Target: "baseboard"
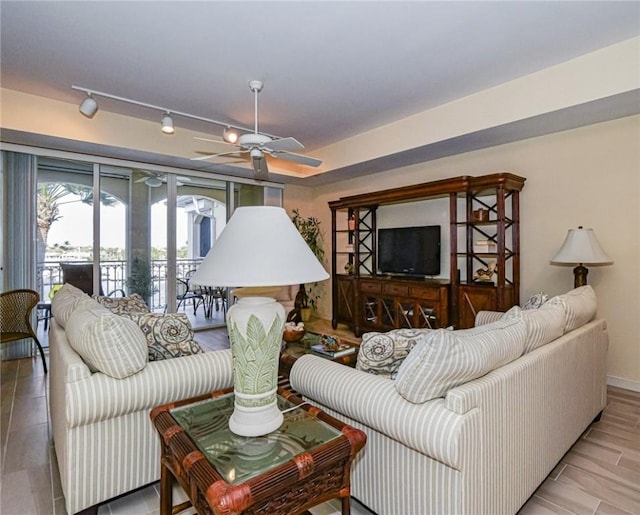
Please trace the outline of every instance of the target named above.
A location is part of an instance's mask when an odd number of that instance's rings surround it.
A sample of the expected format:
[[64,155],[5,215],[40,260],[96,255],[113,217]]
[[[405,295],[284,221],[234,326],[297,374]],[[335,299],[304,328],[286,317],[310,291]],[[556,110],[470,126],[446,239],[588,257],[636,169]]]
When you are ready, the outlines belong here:
[[624,378],[617,377],[613,376],[607,376],[607,384],[613,386],[620,388],[637,392],[640,392],[640,381],[636,381]]

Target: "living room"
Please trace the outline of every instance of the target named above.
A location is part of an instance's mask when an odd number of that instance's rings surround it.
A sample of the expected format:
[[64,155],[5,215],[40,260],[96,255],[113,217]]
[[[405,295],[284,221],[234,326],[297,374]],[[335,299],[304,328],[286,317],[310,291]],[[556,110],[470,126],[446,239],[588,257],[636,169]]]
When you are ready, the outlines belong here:
[[[634,33],[604,45],[592,45],[588,50],[501,83],[488,84],[482,89],[440,105],[409,114],[394,122],[309,151],[309,155],[323,160],[327,170],[319,175],[302,168],[291,171],[270,160],[271,180],[283,187],[282,204],[290,214],[294,208],[321,221],[328,247],[331,218],[328,202],[347,196],[461,176],[508,172],[527,178],[520,199],[521,268],[520,300],[542,291],[551,296],[571,290],[574,281],[571,268],[549,264],[569,229],[581,226],[593,228],[614,265],[589,267],[588,282],[598,295],[598,318],[606,319],[610,341],[607,360],[607,384],[630,391],[640,391],[639,295],[640,279],[640,168],[638,94],[640,87],[638,28]],[[127,106],[101,112],[91,121],[78,114],[78,105],[84,96],[69,89],[76,79],[69,76],[67,87],[74,100],[61,101],[7,85],[3,79],[2,100],[2,150],[47,155],[48,151],[81,153],[80,144],[98,159],[144,162],[144,157],[166,156],[165,166],[181,165],[171,170],[176,173],[194,153],[193,136],[209,137],[204,130],[179,130],[169,139],[159,132],[158,119],[138,118]],[[251,107],[252,99],[245,82],[254,78],[265,78],[264,109],[272,102],[266,94],[277,91],[277,82],[269,81],[268,68],[263,62],[255,75],[227,82],[224,87],[242,92],[242,107]],[[330,283],[323,283],[317,317],[331,319]],[[97,79],[89,86],[144,101],[155,99],[109,87]],[[422,149],[419,161],[401,153],[412,149]],[[298,136],[298,132],[285,126],[273,132]],[[288,78],[297,89],[304,90],[304,81]],[[205,165],[193,170],[202,177],[208,172]],[[3,211],[12,207],[5,199]],[[183,110],[201,114],[192,107]],[[245,119],[253,122],[252,111]],[[342,68],[333,70],[338,77]]]

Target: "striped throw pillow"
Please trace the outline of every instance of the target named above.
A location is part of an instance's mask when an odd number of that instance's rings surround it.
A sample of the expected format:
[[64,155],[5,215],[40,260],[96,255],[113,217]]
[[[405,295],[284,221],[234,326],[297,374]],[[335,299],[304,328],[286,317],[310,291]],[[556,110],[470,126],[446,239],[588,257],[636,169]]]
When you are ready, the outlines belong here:
[[428,333],[425,337],[409,354],[400,367],[395,382],[396,391],[407,400],[414,403],[422,403],[435,398],[444,396],[449,389],[485,375],[492,370],[512,361],[522,354],[526,339],[526,326],[522,318],[502,320],[470,329],[455,331],[440,329]]
[[66,335],[70,345],[80,356],[92,372],[99,372],[118,379],[126,378],[140,371],[147,365],[148,357],[146,339],[143,333],[133,321],[110,312],[93,300],[94,306],[87,305],[73,312],[67,323]]
[[527,334],[523,354],[530,352],[558,338],[563,335],[564,325],[564,310],[561,306],[555,305],[548,305],[538,309],[524,310],[518,306],[514,306],[503,315],[503,319],[522,319],[526,326]]
[[562,295],[554,297],[545,303],[542,307],[561,306],[564,310],[565,319],[564,322],[564,334],[565,334],[589,322],[595,318],[597,310],[597,299],[594,291],[590,285],[580,287],[576,288]]
[[71,314],[75,311],[79,301],[89,299],[91,298],[84,292],[78,288],[66,282],[56,293],[53,298],[51,308],[54,319],[61,327],[65,328]]

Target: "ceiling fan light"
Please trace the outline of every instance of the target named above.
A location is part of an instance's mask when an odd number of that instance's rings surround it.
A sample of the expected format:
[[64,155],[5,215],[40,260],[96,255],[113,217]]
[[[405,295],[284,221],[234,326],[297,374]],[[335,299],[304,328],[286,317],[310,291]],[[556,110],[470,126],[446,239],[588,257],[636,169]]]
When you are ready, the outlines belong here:
[[98,110],[98,106],[96,101],[89,92],[86,98],[82,102],[79,107],[79,111],[87,118],[92,118]]
[[149,177],[143,182],[149,187],[155,188],[161,186],[162,184],[162,180],[156,177]]
[[161,122],[162,128],[162,132],[166,134],[171,134],[175,133],[173,120],[169,113],[168,112],[163,115]]
[[225,128],[223,134],[223,138],[226,142],[234,144],[238,141],[239,136],[238,131],[235,130],[230,127],[226,127],[228,128]]

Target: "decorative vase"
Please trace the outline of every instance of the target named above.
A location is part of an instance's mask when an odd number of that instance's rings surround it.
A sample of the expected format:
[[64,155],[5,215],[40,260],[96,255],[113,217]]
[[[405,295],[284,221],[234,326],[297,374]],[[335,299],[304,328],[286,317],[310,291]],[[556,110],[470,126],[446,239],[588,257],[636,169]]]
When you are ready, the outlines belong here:
[[233,359],[234,375],[234,410],[229,422],[229,428],[233,433],[243,436],[260,436],[276,430],[283,423],[283,416],[277,407],[276,395],[278,366],[285,320],[285,312],[283,307],[273,299],[262,297],[246,297],[241,299],[228,310],[227,323]]

